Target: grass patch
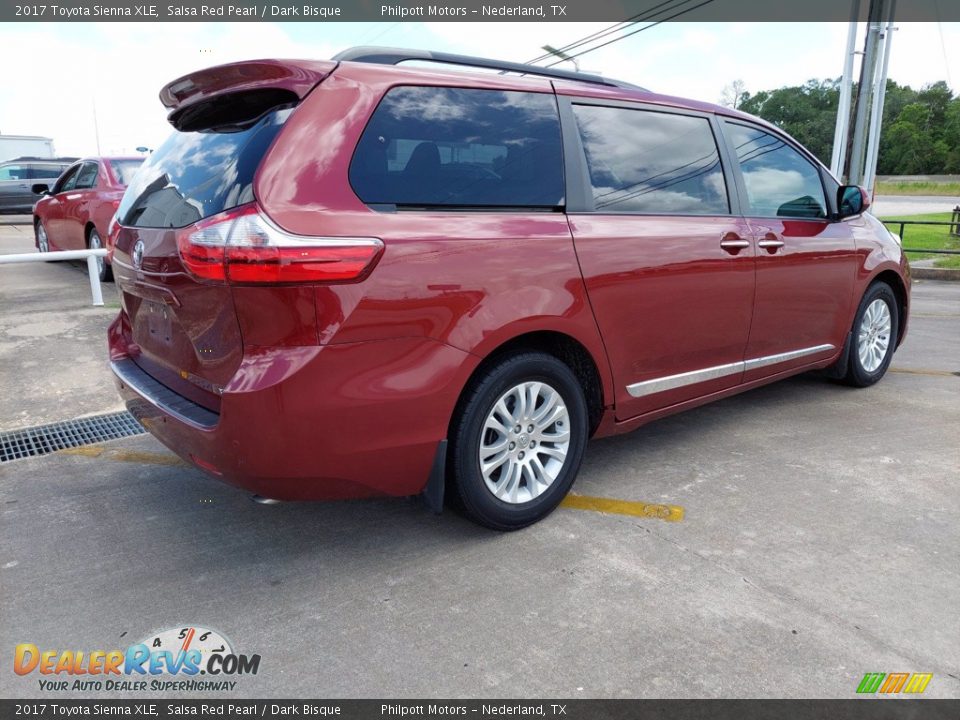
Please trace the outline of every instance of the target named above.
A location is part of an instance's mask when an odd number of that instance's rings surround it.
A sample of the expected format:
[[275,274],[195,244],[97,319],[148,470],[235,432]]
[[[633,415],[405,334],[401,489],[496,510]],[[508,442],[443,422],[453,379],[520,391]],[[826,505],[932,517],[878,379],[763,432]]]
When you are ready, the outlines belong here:
[[960,255],[953,255],[949,256],[944,256],[938,259],[934,263],[935,267],[939,268],[960,269]]
[[[903,246],[908,248],[960,250],[960,238],[949,234],[949,226],[906,225],[902,236]],[[952,220],[952,213],[932,213],[915,215],[879,218],[884,221],[896,220],[919,221],[931,221],[948,222]],[[908,258],[912,260],[937,257],[950,261],[960,261],[960,256],[938,256],[933,254],[920,252],[907,252]],[[899,225],[886,221],[886,226],[895,233],[899,233]]]
[[875,186],[875,195],[920,195],[943,196],[955,196],[960,198],[960,182],[939,182],[921,181],[917,182],[903,181],[878,181]]

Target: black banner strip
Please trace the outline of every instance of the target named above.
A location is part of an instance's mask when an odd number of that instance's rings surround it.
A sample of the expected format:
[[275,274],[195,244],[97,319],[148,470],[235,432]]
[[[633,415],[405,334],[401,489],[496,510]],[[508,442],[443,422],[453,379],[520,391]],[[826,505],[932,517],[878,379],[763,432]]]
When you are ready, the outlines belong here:
[[152,718],[336,718],[344,720],[408,720],[422,718],[469,718],[477,720],[502,720],[506,718],[560,718],[566,720],[809,720],[954,720],[960,716],[960,700],[934,700],[891,698],[864,698],[849,700],[461,700],[155,700],[0,700],[0,718],[58,718],[96,716]]
[[[271,2],[236,0],[229,2],[185,0],[176,3],[156,2],[134,3],[118,0],[64,0],[63,2],[3,3],[0,9],[0,22],[80,22],[103,21],[143,22],[211,21],[220,22],[357,22],[406,21],[479,22],[521,21],[536,22],[592,21],[615,22],[635,19],[645,22],[849,22],[852,5],[849,0],[674,0],[666,3],[655,0],[552,0],[548,2],[481,2],[470,0],[436,3],[396,0],[377,2],[370,0],[275,0]],[[898,3],[895,20],[899,22],[939,22],[960,19],[960,3],[948,0],[911,0]],[[869,3],[865,0],[860,5],[860,20],[866,22]]]

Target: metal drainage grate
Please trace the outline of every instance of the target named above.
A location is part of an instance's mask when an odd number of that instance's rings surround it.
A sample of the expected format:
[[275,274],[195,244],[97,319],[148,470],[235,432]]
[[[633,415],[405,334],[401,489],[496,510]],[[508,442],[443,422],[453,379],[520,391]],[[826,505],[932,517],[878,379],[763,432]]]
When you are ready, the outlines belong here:
[[142,425],[127,411],[122,411],[11,431],[0,432],[0,463],[29,457],[42,455],[64,449],[146,433]]

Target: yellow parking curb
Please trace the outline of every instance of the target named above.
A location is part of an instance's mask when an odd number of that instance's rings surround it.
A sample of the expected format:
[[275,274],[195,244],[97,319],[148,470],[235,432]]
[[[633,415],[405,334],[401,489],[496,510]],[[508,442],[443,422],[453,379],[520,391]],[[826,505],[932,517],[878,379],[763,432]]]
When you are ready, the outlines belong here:
[[676,505],[649,503],[580,495],[571,493],[562,501],[560,506],[567,508],[664,520],[670,522],[677,522],[683,520],[685,513],[684,508]]

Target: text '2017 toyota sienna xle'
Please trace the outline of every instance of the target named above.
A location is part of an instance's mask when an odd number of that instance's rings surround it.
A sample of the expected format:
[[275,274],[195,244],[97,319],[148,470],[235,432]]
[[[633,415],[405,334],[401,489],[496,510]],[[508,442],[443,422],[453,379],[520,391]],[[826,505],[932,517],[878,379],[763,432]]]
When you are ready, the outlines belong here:
[[[815,368],[853,385],[868,386],[882,377],[905,334],[910,272],[898,240],[865,210],[868,199],[859,187],[842,187],[814,157],[772,125],[727,108],[663,96],[595,76],[460,57],[366,48],[348,51],[332,61],[249,61],[196,72],[170,83],[160,92],[175,132],[144,164],[123,198],[113,229],[113,266],[123,306],[109,333],[111,363],[128,407],[158,439],[199,468],[259,495],[282,500],[423,494],[436,509],[445,495],[478,522],[497,529],[517,529],[545,517],[574,483],[588,438],[629,431],[653,419]],[[395,66],[402,60],[431,59],[511,71],[515,74],[470,73]]]

